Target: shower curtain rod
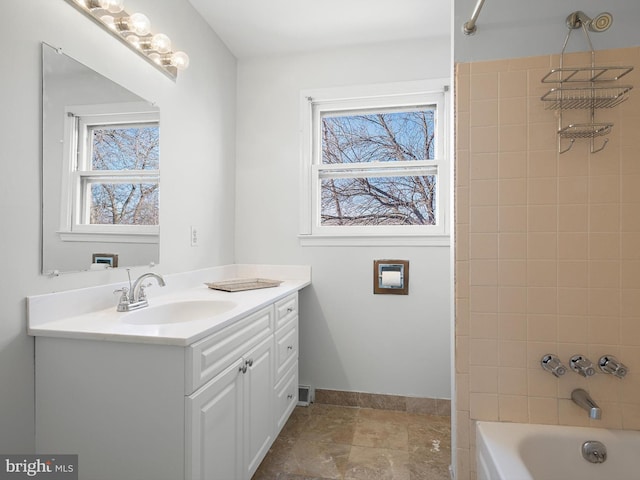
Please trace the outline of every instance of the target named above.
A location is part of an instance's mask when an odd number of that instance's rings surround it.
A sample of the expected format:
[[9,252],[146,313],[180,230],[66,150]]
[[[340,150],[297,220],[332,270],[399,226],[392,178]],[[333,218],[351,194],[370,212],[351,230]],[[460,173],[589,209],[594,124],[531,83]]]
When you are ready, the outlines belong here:
[[484,4],[485,0],[478,0],[470,20],[464,24],[463,28],[463,32],[467,35],[471,35],[475,33],[477,29],[476,24],[477,19]]

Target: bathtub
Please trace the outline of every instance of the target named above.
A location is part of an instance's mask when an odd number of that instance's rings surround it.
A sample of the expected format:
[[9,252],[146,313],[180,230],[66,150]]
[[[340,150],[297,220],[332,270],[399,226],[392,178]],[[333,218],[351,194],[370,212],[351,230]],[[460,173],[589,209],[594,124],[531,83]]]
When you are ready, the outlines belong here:
[[[477,422],[477,438],[476,447],[478,480],[627,480],[640,479],[640,432],[594,428],[491,422]],[[603,443],[607,450],[607,459],[602,463],[591,463],[583,458],[582,446],[585,442],[594,440]]]

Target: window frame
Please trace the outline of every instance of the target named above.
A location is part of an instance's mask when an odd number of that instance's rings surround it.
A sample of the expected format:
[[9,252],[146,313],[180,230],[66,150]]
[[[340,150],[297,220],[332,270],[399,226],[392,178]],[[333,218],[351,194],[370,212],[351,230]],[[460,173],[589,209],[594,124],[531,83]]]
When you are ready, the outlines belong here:
[[[356,87],[344,87],[302,91],[300,100],[301,110],[301,150],[300,227],[299,237],[301,245],[449,245],[449,181],[450,169],[449,150],[449,96],[446,79]],[[436,200],[436,225],[392,226],[328,226],[320,224],[321,181],[326,172],[351,171],[353,176],[358,176],[356,172],[373,172],[378,176],[387,172],[400,176],[403,172],[414,173],[423,168],[422,175],[432,175],[435,168],[437,177]],[[436,105],[436,148],[433,160],[402,162],[377,162],[357,164],[331,165],[322,164],[320,139],[322,126],[321,119],[323,114],[344,112],[365,113],[387,109],[401,110],[431,105]]]
[[92,170],[86,166],[91,166],[92,147],[89,132],[94,125],[128,125],[137,124],[143,125],[160,124],[159,111],[145,102],[130,102],[132,103],[69,106],[65,110],[65,125],[60,226],[58,233],[63,241],[82,241],[129,243],[159,243],[159,225],[125,225],[91,224],[81,221],[81,217],[86,217],[87,211],[85,200],[88,194],[87,189],[98,179],[108,182],[125,183],[156,183],[160,185],[160,170]]

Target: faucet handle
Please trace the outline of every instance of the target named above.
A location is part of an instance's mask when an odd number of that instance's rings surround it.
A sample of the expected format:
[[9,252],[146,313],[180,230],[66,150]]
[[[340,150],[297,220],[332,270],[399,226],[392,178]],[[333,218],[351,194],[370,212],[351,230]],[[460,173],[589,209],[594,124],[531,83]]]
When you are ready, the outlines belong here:
[[129,291],[127,287],[122,287],[122,288],[114,290],[113,294],[119,293],[121,294],[118,303],[117,307],[117,311],[121,312],[126,310],[130,302],[128,293]]
[[554,375],[554,376],[559,377],[566,373],[566,368],[557,356],[552,354],[547,354],[542,357],[541,361],[541,365],[544,370],[548,371]]
[[126,287],[122,287],[122,288],[114,290],[113,294],[120,293],[121,293],[120,300],[121,301],[128,301],[128,288]]
[[138,300],[142,300],[146,299],[146,287],[148,287],[152,286],[152,283],[151,282],[144,284],[140,285],[139,295]]
[[610,355],[603,355],[599,360],[598,364],[602,372],[606,373],[611,374],[619,378],[623,378],[628,373],[628,368],[623,364],[617,360],[614,356]]
[[584,377],[589,377],[595,375],[596,371],[594,367],[592,362],[587,358],[581,355],[573,355],[570,360],[570,368],[577,373]]

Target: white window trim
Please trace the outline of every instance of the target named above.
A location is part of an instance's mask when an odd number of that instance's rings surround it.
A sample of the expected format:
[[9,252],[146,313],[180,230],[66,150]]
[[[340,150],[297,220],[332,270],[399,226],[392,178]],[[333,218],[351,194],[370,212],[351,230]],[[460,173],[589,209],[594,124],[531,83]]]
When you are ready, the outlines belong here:
[[[159,110],[148,103],[142,102],[69,106],[65,108],[63,152],[63,170],[61,192],[60,227],[57,233],[62,241],[72,242],[137,243],[159,243],[159,225],[89,225],[79,222],[76,216],[77,212],[73,205],[80,202],[78,190],[75,186],[79,179],[79,174],[75,167],[87,146],[86,127],[95,123],[99,119],[101,124],[122,123],[125,116],[130,116],[135,123],[159,122]],[[160,182],[159,171],[149,171],[142,174],[151,180]],[[130,176],[131,172],[110,172],[109,176],[114,178]],[[85,172],[84,177],[91,176]],[[78,135],[83,135],[79,140]]]
[[[365,246],[369,245],[410,246],[450,246],[449,208],[450,196],[450,151],[449,147],[450,129],[449,121],[450,97],[447,78],[421,81],[374,85],[306,90],[301,92],[300,102],[301,146],[299,222],[299,241],[302,246]],[[414,166],[419,167],[425,165],[437,168],[438,176],[437,202],[438,208],[437,226],[351,227],[321,226],[317,225],[319,206],[319,176],[323,168],[330,168],[334,171],[341,168],[354,170],[354,166],[322,166],[314,157],[314,143],[318,140],[320,133],[319,117],[322,111],[334,111],[339,109],[400,107],[436,103],[438,108],[436,159],[423,162],[409,162]],[[388,164],[381,167],[390,170],[401,165]],[[355,168],[366,169],[366,165]]]

